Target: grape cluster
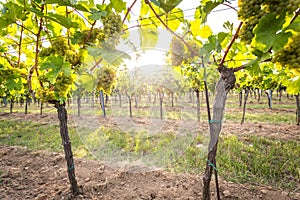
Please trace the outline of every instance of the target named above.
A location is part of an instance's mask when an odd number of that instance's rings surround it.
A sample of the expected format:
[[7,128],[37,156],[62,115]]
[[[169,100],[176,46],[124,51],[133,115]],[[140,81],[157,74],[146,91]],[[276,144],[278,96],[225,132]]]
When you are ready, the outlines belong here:
[[113,13],[115,12],[110,12],[107,16],[103,18],[102,23],[103,21],[103,31],[100,31],[98,34],[98,38],[102,43],[102,47],[106,49],[115,49],[115,48],[119,43],[120,35],[122,31],[122,21],[120,15]]
[[289,39],[288,43],[280,50],[276,52],[275,53],[273,60],[273,62],[278,63],[279,63],[283,66],[287,67],[291,69],[298,69],[300,72],[300,33],[299,33],[289,38]]
[[88,30],[84,30],[79,32],[79,31],[74,34],[74,38],[76,38],[74,43],[81,45],[91,44],[95,44],[98,36],[102,29],[98,28],[93,28],[91,32],[91,34],[89,28]]
[[274,13],[278,16],[284,13],[290,14],[297,10],[300,4],[300,0],[239,0],[238,4],[239,8],[238,15],[239,19],[243,21],[244,23],[240,31],[240,35],[241,39],[247,43],[250,43],[254,36],[253,31],[254,27],[258,24],[259,20],[264,16],[269,13]]
[[177,66],[180,65],[184,58],[184,45],[180,40],[175,37],[173,37],[171,43],[171,62],[173,66]]
[[102,90],[107,93],[110,93],[114,82],[115,82],[116,76],[116,71],[111,67],[101,67],[97,73],[97,91]]
[[54,89],[55,93],[57,93],[59,97],[67,97],[67,95],[71,89],[71,85],[73,84],[74,80],[72,76],[67,76],[63,73],[60,73],[58,77],[56,79],[55,86],[54,84]]
[[188,58],[192,58],[196,55],[195,54],[197,55],[198,51],[199,53],[200,48],[199,44],[194,40],[188,40],[187,43],[188,44],[190,48],[186,48],[185,56],[186,60]]
[[40,101],[45,103],[46,102],[51,101],[49,100],[54,100],[55,98],[55,96],[53,88],[38,88],[36,94],[37,98],[41,100]]
[[[44,73],[39,76],[39,80],[44,83],[44,88],[40,88],[37,92],[39,98],[43,101],[49,101],[61,98],[66,98],[71,89],[71,87],[74,81],[72,75],[67,75],[62,72],[60,72],[53,83],[48,80],[47,74],[50,71],[44,71]],[[81,63],[82,57],[80,53],[76,52],[72,46],[68,44],[67,40],[63,37],[59,37],[51,41],[51,46],[47,48],[42,49],[39,56],[44,57],[54,55],[64,56],[67,62],[71,63],[73,69],[75,70],[79,67]]]
[[82,56],[77,52],[75,50],[72,46],[68,44],[67,40],[63,37],[59,37],[51,41],[51,46],[47,48],[43,48],[39,55],[42,57],[46,57],[52,55],[58,55],[63,56],[65,57],[67,62],[70,62],[73,67],[76,67],[80,65],[81,64]]

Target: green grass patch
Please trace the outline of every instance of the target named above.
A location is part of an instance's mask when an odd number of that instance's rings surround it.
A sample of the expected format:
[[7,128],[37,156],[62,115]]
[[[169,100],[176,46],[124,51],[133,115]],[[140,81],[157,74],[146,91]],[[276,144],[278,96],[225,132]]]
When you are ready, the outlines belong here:
[[[251,111],[251,112],[246,110],[245,117],[245,122],[258,122],[273,123],[277,123],[294,124],[295,122],[295,114],[293,113],[283,113],[285,114],[278,112],[267,112],[269,113],[263,112],[257,112]],[[238,112],[225,112],[225,113],[224,117],[226,121],[237,122],[241,122],[242,116],[242,109]]]
[[294,141],[287,141],[275,139],[271,139],[254,136],[250,136],[240,139],[235,136],[229,136],[227,137],[221,137],[219,144],[219,148],[217,157],[220,175],[228,180],[236,182],[260,183],[274,186],[279,188],[288,189],[293,189],[297,188],[300,177],[298,164],[300,163],[300,146],[298,142]]
[[[58,125],[52,124],[44,124],[27,121],[4,120],[0,120],[0,145],[12,145],[26,146],[31,149],[48,150],[56,152],[63,152],[63,148],[62,144]],[[74,155],[81,156],[87,156],[89,155],[87,151],[84,147],[81,140],[75,130],[71,128],[69,131],[70,138],[72,142],[72,145],[74,149]]]
[[[250,136],[239,139],[235,136],[228,136],[226,137],[221,137],[219,142],[217,155],[218,171],[220,176],[229,181],[240,183],[254,183],[270,185],[277,188],[292,190],[296,189],[298,186],[300,178],[300,169],[299,165],[300,161],[300,146],[299,142],[264,138],[255,136]],[[203,173],[205,168],[206,159],[206,155],[203,155],[203,149],[192,145],[191,147],[187,148],[184,156],[179,159],[175,165],[170,168],[171,171],[197,173]]]
[[[133,132],[133,131],[126,132],[116,129],[102,127],[100,128],[90,128],[85,127],[79,128],[70,127],[69,129],[73,152],[75,156],[90,158],[95,158],[99,160],[122,161],[123,157],[128,161],[143,157],[143,163],[151,162],[150,165],[161,166],[167,166],[168,170],[176,172],[185,172],[202,174],[205,168],[207,149],[207,138],[202,133],[194,139],[194,135],[189,135],[179,136],[173,133],[166,133],[154,134],[144,131]],[[240,138],[236,136],[226,136],[220,137],[217,156],[218,170],[220,176],[229,181],[244,183],[251,183],[266,184],[279,188],[292,190],[297,188],[300,178],[300,146],[299,142],[275,139],[270,139],[251,135]],[[58,125],[52,124],[42,124],[26,121],[0,120],[0,145],[17,145],[26,146],[32,149],[40,149],[58,152],[63,152]]]

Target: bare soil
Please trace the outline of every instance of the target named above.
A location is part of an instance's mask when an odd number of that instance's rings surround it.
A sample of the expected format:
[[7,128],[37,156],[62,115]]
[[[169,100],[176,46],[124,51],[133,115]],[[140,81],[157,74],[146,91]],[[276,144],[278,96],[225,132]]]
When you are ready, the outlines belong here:
[[[80,187],[80,194],[74,197],[70,192],[66,163],[63,154],[44,151],[33,151],[24,147],[8,146],[0,146],[0,200],[23,199],[36,199],[40,200],[49,199],[136,199],[190,199],[201,199],[202,179],[202,175],[188,174],[177,174],[166,172],[161,170],[157,171],[141,173],[131,173],[118,171],[110,168],[98,161],[75,158],[75,170],[78,183]],[[269,186],[261,185],[239,184],[225,181],[221,179],[219,184],[220,186],[221,199],[235,199],[254,200],[258,199],[277,200],[300,199],[300,182],[298,190],[293,191],[284,191],[273,188]],[[274,138],[300,141],[300,127],[292,124],[246,123],[242,125],[238,123],[226,122],[223,127],[222,134],[235,134],[243,136],[245,134],[252,134]],[[54,114],[43,114],[45,115],[14,113],[12,114],[0,113],[0,119],[29,120],[41,123],[57,123],[57,116]],[[166,121],[164,129],[176,129],[176,123],[173,121]],[[215,189],[214,181],[212,180],[211,187],[212,199],[217,199]],[[207,131],[207,123],[201,123],[200,130]],[[146,123],[138,120],[137,123]]]
[[[0,199],[4,200],[19,199],[36,199],[40,200],[49,199],[150,199],[184,199],[188,200],[197,199],[201,199],[202,180],[201,175],[183,174],[175,174],[163,171],[156,171],[144,173],[127,173],[114,170],[96,161],[75,158],[75,169],[80,190],[80,194],[76,196],[71,195],[67,177],[66,166],[64,155],[45,151],[32,151],[23,147],[7,146],[0,146],[0,169],[1,173],[0,195]],[[259,185],[237,184],[220,180],[220,185],[221,199],[235,199],[254,200],[258,199],[275,200],[300,199],[300,190],[291,192],[278,190],[268,186]],[[212,180],[211,191],[212,189],[212,199],[216,199],[215,187]]]

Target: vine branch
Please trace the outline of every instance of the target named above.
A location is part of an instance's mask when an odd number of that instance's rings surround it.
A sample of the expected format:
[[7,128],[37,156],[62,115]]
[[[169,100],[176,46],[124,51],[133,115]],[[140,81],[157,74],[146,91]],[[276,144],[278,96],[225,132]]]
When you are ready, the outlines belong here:
[[[20,67],[21,56],[22,46],[23,34],[24,28],[23,30],[23,26],[21,26],[20,34],[19,43],[19,49],[18,56],[18,60],[17,65],[19,69]],[[22,23],[23,25],[23,22]]]
[[0,55],[2,57],[6,59],[7,61],[11,66],[11,67],[15,68],[16,67],[15,64],[11,61],[11,57],[10,59],[6,53],[3,54],[5,55]]
[[129,8],[128,8],[126,13],[122,21],[123,25],[124,24],[127,17],[129,13],[137,1],[138,0],[134,0],[134,1]]
[[240,30],[243,23],[244,22],[240,22],[240,23],[234,35],[226,49],[224,54],[219,64],[219,66],[222,66],[224,63],[228,53],[229,53],[229,51],[233,44],[237,38]]
[[228,7],[236,11],[237,12],[239,11],[234,7],[229,4],[225,3],[223,3],[223,5]]
[[294,16],[293,17],[290,22],[290,24],[294,22],[293,21],[297,18],[300,13],[300,8],[298,8],[295,12]]
[[[38,78],[39,76],[38,69],[39,49],[39,42],[42,29],[43,22],[43,18],[40,18],[39,25],[38,34],[37,32],[36,37],[35,54],[35,60],[34,64],[30,69],[28,75],[28,87],[29,93],[33,93],[31,81],[32,79],[32,75],[35,70]],[[41,8],[41,12],[43,12],[44,8],[44,3]],[[40,86],[43,88],[43,84],[39,79]]]

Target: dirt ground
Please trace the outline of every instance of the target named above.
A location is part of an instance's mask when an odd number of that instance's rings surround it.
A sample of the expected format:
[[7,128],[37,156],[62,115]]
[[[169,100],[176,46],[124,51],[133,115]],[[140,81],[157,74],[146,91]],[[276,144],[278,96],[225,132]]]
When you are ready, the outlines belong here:
[[[61,154],[42,151],[32,151],[23,147],[7,146],[0,146],[0,169],[1,173],[0,196],[0,200],[35,199],[39,200],[52,199],[150,199],[184,199],[188,200],[197,199],[201,199],[202,178],[201,175],[182,174],[174,174],[163,171],[156,171],[144,173],[127,173],[113,170],[100,163],[101,162],[75,158],[75,169],[78,183],[80,187],[80,195],[74,197],[70,192],[64,156]],[[258,199],[275,200],[300,199],[300,191],[289,192],[278,190],[268,186],[257,185],[239,184],[224,181],[220,180],[220,187],[221,199],[233,199],[254,200]],[[215,186],[212,180],[211,190],[212,199],[216,199]]]
[[[0,146],[0,189],[0,200],[23,199],[36,199],[40,200],[51,199],[158,199],[172,199],[184,200],[201,199],[202,181],[202,175],[182,174],[175,174],[163,171],[156,171],[144,173],[128,173],[115,170],[108,167],[97,161],[75,158],[75,170],[81,194],[74,197],[70,192],[66,166],[64,155],[56,153],[44,151],[33,151],[24,147],[6,146]],[[273,188],[269,186],[259,185],[239,184],[220,180],[220,187],[221,199],[245,199],[254,200],[258,199],[277,200],[300,199],[300,183],[298,189],[294,191],[284,191]],[[265,123],[246,123],[242,125],[230,122],[224,124],[222,134],[235,134],[239,135],[248,134],[254,134],[274,138],[279,138],[300,141],[300,130],[299,126],[293,125],[277,125]],[[29,120],[44,123],[57,123],[57,115],[47,114],[41,116],[37,114],[28,114],[16,113],[10,114],[0,113],[0,119]],[[211,188],[212,199],[216,199],[216,195],[214,183],[212,179]],[[177,127],[173,121],[166,121],[165,128]],[[201,130],[207,130],[207,123],[203,123],[203,125],[199,126]]]

